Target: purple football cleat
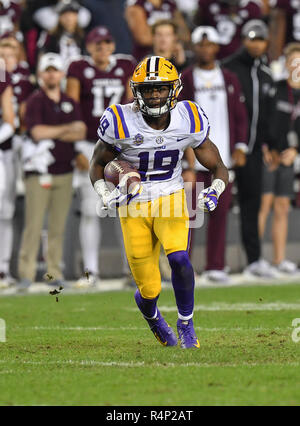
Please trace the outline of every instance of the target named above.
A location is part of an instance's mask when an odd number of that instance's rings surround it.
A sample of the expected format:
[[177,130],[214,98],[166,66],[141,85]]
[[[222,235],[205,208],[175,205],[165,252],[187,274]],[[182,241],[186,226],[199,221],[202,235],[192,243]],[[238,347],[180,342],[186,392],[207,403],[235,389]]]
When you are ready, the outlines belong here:
[[178,342],[178,339],[175,333],[171,327],[170,327],[162,316],[158,309],[157,312],[157,317],[154,319],[149,319],[145,318],[149,325],[151,330],[158,341],[164,346],[177,346]]
[[193,320],[191,319],[186,321],[178,319],[177,323],[177,327],[180,343],[181,348],[187,349],[190,348],[200,348],[200,343],[196,335],[193,324]]

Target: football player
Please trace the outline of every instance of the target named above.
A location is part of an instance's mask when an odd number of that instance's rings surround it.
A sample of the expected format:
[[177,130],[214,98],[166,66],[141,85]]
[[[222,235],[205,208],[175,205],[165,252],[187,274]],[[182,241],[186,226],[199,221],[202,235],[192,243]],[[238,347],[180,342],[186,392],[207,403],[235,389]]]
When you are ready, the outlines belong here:
[[[100,139],[96,146],[90,168],[90,177],[95,190],[107,206],[115,205],[115,192],[109,192],[103,177],[103,171],[106,164],[117,157],[133,164],[140,172],[144,190],[128,204],[120,205],[119,212],[128,261],[138,289],[135,294],[136,303],[158,341],[165,346],[176,346],[178,341],[176,334],[166,322],[157,308],[157,302],[161,289],[159,262],[160,245],[162,244],[172,269],[172,279],[178,310],[177,328],[182,348],[201,347],[193,326],[194,286],[194,273],[188,254],[189,225],[182,179],[181,160],[185,149],[190,146],[194,149],[197,159],[215,175],[212,185],[199,194],[199,207],[211,211],[216,208],[219,196],[224,190],[228,182],[228,172],[215,145],[209,140],[209,123],[205,114],[196,103],[188,101],[177,102],[182,85],[176,69],[172,63],[161,57],[153,56],[143,60],[135,69],[131,82],[131,86],[134,96],[134,102],[126,105],[112,105],[105,112],[101,119],[98,134]],[[124,201],[119,197],[120,204]]]
[[28,64],[26,62],[19,59],[19,50],[18,41],[11,36],[0,40],[0,57],[5,61],[6,69],[10,74],[11,82],[13,88],[14,98],[14,106],[16,117],[16,128],[18,129],[20,126],[21,115],[24,115],[25,102],[34,89],[33,85],[30,81],[30,73]]
[[[107,28],[99,26],[95,28],[88,33],[86,40],[86,47],[90,55],[71,63],[67,75],[67,94],[75,100],[79,102],[81,106],[83,119],[88,129],[87,140],[77,144],[77,148],[82,154],[77,157],[78,168],[82,171],[76,175],[80,192],[81,204],[80,241],[82,250],[84,269],[89,271],[90,275],[89,283],[96,284],[99,273],[98,265],[100,238],[100,227],[96,206],[98,198],[91,187],[88,175],[89,161],[91,159],[94,147],[97,141],[97,130],[100,118],[107,107],[113,103],[125,103],[132,99],[132,94],[129,85],[130,78],[136,64],[132,57],[128,55],[114,55],[115,45],[113,38]],[[77,283],[82,286],[86,281],[86,276]]]

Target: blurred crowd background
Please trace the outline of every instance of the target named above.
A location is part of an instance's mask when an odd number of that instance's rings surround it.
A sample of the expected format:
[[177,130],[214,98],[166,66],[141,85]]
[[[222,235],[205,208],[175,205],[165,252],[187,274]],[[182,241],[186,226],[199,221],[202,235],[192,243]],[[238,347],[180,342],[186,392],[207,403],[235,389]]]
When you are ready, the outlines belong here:
[[[118,218],[99,217],[96,206],[97,198],[86,174],[97,136],[97,128],[102,114],[110,104],[133,102],[129,81],[136,64],[147,55],[163,56],[172,61],[182,75],[184,88],[180,98],[198,102],[208,115],[211,125],[211,138],[218,147],[230,172],[231,180],[216,212],[205,219],[205,226],[193,231],[190,253],[195,271],[213,282],[230,282],[230,272],[243,272],[250,275],[274,279],[283,275],[296,274],[300,263],[299,188],[300,164],[299,147],[300,123],[300,0],[22,0],[0,0],[0,98],[1,108],[0,143],[0,288],[15,285],[21,290],[27,289],[36,279],[56,286],[66,280],[73,280],[77,287],[100,284],[102,278],[117,277],[132,285],[124,251]],[[195,197],[195,181],[210,185],[211,177],[208,171],[195,162],[192,152],[187,151],[183,165],[183,179],[192,183],[191,191]],[[169,280],[169,268],[162,253],[161,266],[163,278]]]

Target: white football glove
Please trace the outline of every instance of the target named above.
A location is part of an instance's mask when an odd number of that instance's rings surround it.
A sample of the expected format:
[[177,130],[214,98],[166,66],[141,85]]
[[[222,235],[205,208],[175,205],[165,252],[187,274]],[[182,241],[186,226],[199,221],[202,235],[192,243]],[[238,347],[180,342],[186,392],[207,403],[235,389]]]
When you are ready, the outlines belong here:
[[220,179],[216,179],[211,183],[213,184],[209,187],[201,191],[198,197],[198,208],[206,212],[211,212],[215,210],[218,204],[218,200],[220,196],[225,189],[225,183]]
[[136,197],[142,192],[142,186],[138,185],[128,194],[124,194],[121,190],[119,186],[116,186],[111,192],[108,188],[104,179],[99,179],[101,180],[96,181],[94,185],[94,189],[101,198],[103,203],[103,209],[114,209],[122,205],[127,204],[127,205]]

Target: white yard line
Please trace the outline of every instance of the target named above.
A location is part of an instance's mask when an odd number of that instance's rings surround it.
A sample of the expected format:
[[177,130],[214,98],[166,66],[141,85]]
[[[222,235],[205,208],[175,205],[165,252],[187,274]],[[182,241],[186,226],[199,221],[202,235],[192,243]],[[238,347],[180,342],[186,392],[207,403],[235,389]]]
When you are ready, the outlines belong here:
[[114,366],[119,367],[144,367],[146,363],[142,362],[118,362],[116,361],[106,362],[91,360],[69,360],[47,361],[34,361],[10,360],[6,361],[4,360],[0,360],[0,364],[10,364],[33,365],[39,365],[43,366],[50,365],[58,365],[91,366],[114,367]]
[[[80,326],[68,327],[61,327],[35,326],[33,327],[16,327],[23,330],[48,331],[76,331],[80,332],[91,331],[144,331],[150,329],[147,327],[107,327],[103,326],[85,327]],[[217,328],[215,327],[211,328],[207,327],[195,326],[194,329],[205,332],[215,332],[238,331],[254,331],[288,331],[292,330],[292,327],[268,327],[270,328],[262,327],[249,328],[235,327],[225,327]]]
[[[151,368],[155,367],[168,368],[188,367],[207,368],[215,368],[217,367],[232,368],[244,366],[249,367],[263,366],[261,367],[272,366],[277,366],[275,367],[285,366],[300,367],[300,362],[266,363],[263,362],[259,363],[254,362],[228,363],[199,363],[195,362],[181,363],[172,363],[168,362],[164,363],[156,362],[151,363],[139,362],[127,362],[113,361],[107,362],[92,360],[68,360],[46,361],[35,361],[13,360],[0,360],[0,364],[26,365],[41,366],[55,365],[76,366],[90,366],[128,368],[148,367]],[[10,369],[5,371],[11,371]]]
[[[265,303],[259,303],[261,302],[253,303],[233,303],[231,304],[223,302],[218,303],[204,304],[194,306],[194,311],[271,311],[292,310],[299,311],[300,315],[300,303],[285,303],[281,302]],[[159,310],[163,312],[176,312],[178,307],[174,306],[164,306],[159,305]],[[138,308],[133,307],[131,308],[125,308],[126,310],[138,312]]]
[[[148,328],[144,327],[107,327],[103,326],[85,327],[80,326],[68,327],[57,327],[39,326],[35,326],[33,327],[25,327],[26,330],[27,329],[32,330],[36,330],[63,331],[121,331],[130,331],[145,330]],[[24,329],[23,327],[19,328]]]

